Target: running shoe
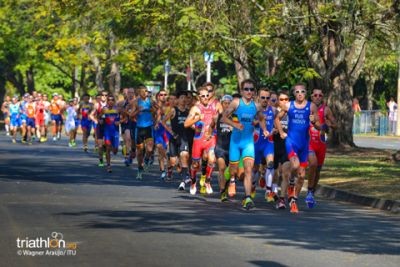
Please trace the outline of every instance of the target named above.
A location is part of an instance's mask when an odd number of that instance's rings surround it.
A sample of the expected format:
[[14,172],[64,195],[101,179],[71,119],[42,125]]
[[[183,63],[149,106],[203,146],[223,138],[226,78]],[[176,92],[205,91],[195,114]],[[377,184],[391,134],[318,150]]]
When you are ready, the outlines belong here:
[[201,175],[199,183],[201,187],[204,187],[205,182],[206,178],[206,176],[205,175]]
[[289,204],[290,208],[290,213],[298,214],[297,213],[299,212],[297,204],[295,199],[293,198],[292,198]]
[[88,152],[88,146],[86,144],[83,148],[84,152]]
[[161,174],[160,179],[164,180],[166,177],[166,171],[162,171]]
[[131,165],[133,162],[132,156],[131,158],[129,155],[128,160],[129,165]]
[[53,141],[57,141],[57,137],[55,135],[53,138]]
[[44,142],[46,141],[45,137],[41,137],[39,140],[39,142],[43,143]]
[[195,195],[197,191],[197,189],[196,182],[193,183],[192,181],[190,188],[190,193],[191,195]]
[[107,165],[107,172],[110,173],[112,172],[111,166],[109,165]]
[[185,182],[182,181],[179,186],[178,189],[180,191],[185,191]]
[[286,209],[286,206],[284,198],[280,198],[276,204],[276,209],[282,209],[280,210],[285,209]]
[[98,167],[99,166],[100,167],[104,167],[104,165],[103,161],[99,161]]
[[76,147],[76,142],[74,140],[72,143],[72,147]]
[[264,187],[265,189],[266,183],[265,178],[264,177],[260,177],[258,181],[259,187],[263,189]]
[[21,139],[21,143],[25,143],[27,142],[23,139]]
[[275,199],[276,194],[274,192],[267,190],[265,193],[265,198],[267,202],[273,202]]
[[16,139],[13,138],[12,141],[12,143],[16,143]]
[[251,193],[250,195],[252,199],[255,199],[256,193],[256,188],[255,183],[253,186],[252,184]]
[[224,192],[221,192],[220,198],[221,202],[225,202],[228,201],[228,196],[226,192],[226,190],[222,191]]
[[209,181],[208,184],[206,181],[205,185],[206,193],[209,195],[213,193],[213,190],[211,185]]
[[69,142],[68,145],[70,147],[74,146],[73,145],[72,142]]
[[245,197],[247,198],[243,199],[242,203],[242,207],[247,210],[249,210],[255,207],[253,200],[252,201],[251,197]]
[[130,165],[129,162],[128,158],[125,158],[124,161],[125,166],[128,167]]
[[143,171],[139,169],[138,170],[136,178],[138,180],[142,180],[143,178],[142,177],[142,173]]
[[10,133],[8,132],[7,131],[6,136],[10,136]]
[[232,198],[233,197],[236,195],[236,186],[235,181],[231,181],[229,182],[228,191],[228,196]]
[[313,191],[309,191],[305,199],[305,201],[309,209],[310,207],[310,209],[313,208],[315,206],[316,202],[314,198],[314,196],[312,192]]
[[29,140],[28,145],[32,145],[32,142],[30,141]]

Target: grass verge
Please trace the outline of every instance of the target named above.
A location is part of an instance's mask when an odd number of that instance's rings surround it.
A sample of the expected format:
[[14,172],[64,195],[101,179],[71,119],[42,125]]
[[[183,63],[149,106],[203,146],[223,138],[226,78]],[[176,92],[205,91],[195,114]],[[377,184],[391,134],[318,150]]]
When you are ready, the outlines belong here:
[[400,164],[393,161],[392,158],[394,151],[369,148],[347,148],[343,149],[328,149],[324,167],[321,172],[320,184],[324,185],[328,185],[338,189],[362,195],[393,200],[400,200]]

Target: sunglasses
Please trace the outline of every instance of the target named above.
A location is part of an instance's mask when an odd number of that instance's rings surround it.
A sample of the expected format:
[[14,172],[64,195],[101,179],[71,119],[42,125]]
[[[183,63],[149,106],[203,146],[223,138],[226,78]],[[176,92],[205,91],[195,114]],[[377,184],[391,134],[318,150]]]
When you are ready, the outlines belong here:
[[268,97],[262,96],[260,96],[260,99],[267,100],[271,99],[270,98],[268,95]]
[[115,99],[113,98],[108,98],[108,101],[115,101]]
[[209,93],[213,93],[215,91],[213,89],[209,89],[208,91]]
[[167,94],[159,94],[159,96],[167,96]]
[[253,87],[246,87],[244,88],[243,89],[243,90],[248,92],[252,92],[256,89]]
[[283,101],[289,101],[289,98],[281,98],[278,100]]
[[272,98],[271,101],[272,102],[276,102],[278,100],[276,98]]
[[317,98],[318,97],[323,97],[323,95],[321,94],[313,94],[313,96]]
[[304,90],[296,90],[295,93],[297,94],[301,94],[299,93],[304,94],[305,94],[306,91]]
[[209,94],[205,95],[200,95],[201,98],[208,98],[209,96]]

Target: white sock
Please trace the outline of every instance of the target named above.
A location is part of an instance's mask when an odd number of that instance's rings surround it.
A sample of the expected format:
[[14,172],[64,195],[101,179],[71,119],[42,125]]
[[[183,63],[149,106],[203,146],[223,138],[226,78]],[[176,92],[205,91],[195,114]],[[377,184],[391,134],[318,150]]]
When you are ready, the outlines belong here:
[[265,174],[266,185],[267,187],[271,187],[272,186],[272,182],[274,174],[274,169],[272,168],[267,168]]

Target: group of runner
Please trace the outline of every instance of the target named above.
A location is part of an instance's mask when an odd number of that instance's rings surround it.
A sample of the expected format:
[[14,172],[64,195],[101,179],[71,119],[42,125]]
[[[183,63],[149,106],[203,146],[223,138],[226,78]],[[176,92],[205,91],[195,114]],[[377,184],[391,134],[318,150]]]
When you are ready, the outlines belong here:
[[[100,92],[94,101],[90,101],[89,95],[84,95],[79,104],[77,99],[72,99],[66,103],[55,94],[51,101],[44,100],[42,95],[25,95],[21,102],[15,97],[10,101],[6,100],[2,106],[3,113],[10,118],[9,128],[14,142],[18,127],[27,127],[20,132],[29,144],[33,135],[37,135],[40,141],[45,142],[47,134],[46,120],[51,120],[53,128],[53,140],[59,139],[63,117],[65,127],[70,137],[69,146],[75,146],[76,130],[80,124],[82,131],[83,150],[88,151],[88,138],[93,126],[99,160],[98,166],[104,166],[103,157],[105,153],[107,172],[111,172],[111,155],[117,153],[120,144],[119,137],[123,139],[122,151],[125,165],[130,166],[136,156],[138,166],[136,179],[143,180],[143,174],[154,161],[154,153],[158,154],[160,178],[166,181],[172,180],[174,168],[182,180],[178,189],[184,191],[188,185],[191,196],[199,190],[201,194],[212,194],[211,178],[216,163],[218,167],[218,182],[221,202],[236,196],[236,184],[238,180],[243,181],[245,193],[242,205],[245,210],[253,208],[257,185],[264,189],[266,201],[274,203],[277,209],[285,209],[287,203],[292,213],[298,213],[297,198],[303,186],[308,165],[308,189],[306,200],[309,209],[315,205],[314,193],[317,185],[326,150],[326,135],[330,128],[336,127],[335,120],[330,109],[324,104],[322,90],[314,89],[311,94],[311,101],[308,101],[306,87],[302,84],[295,85],[290,92],[286,91],[274,92],[264,87],[256,89],[254,81],[246,80],[241,83],[240,94],[225,95],[218,99],[214,85],[208,82],[198,89],[196,94],[190,91],[181,91],[168,95],[167,91],[162,89],[153,98],[145,86],[123,89],[121,99],[105,91]],[[289,101],[292,92],[295,100]],[[200,172],[199,184],[196,175]]]

